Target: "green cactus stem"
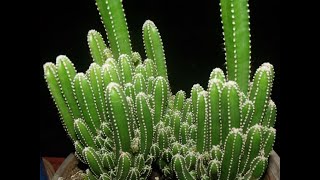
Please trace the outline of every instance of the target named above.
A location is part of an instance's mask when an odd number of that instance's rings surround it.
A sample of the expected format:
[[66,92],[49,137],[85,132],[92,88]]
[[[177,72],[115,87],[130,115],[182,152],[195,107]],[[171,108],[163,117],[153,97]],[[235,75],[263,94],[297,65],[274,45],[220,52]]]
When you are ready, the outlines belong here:
[[101,66],[105,63],[106,58],[106,54],[104,51],[107,47],[103,38],[101,34],[95,30],[91,30],[88,32],[87,39],[88,44],[90,51],[90,53],[92,57],[94,62]]
[[116,170],[116,179],[122,180],[123,179],[127,179],[130,169],[132,162],[131,163],[131,158],[130,154],[126,152],[122,152],[119,157]]
[[135,86],[131,83],[127,83],[125,84],[124,85],[124,89],[125,95],[128,97],[132,97],[130,98],[135,99],[135,95],[136,97],[134,87]]
[[[116,83],[121,84],[120,75],[119,76],[119,71],[118,67],[109,63],[107,63],[102,66],[103,75],[104,85],[106,87],[112,82]],[[110,60],[112,63],[111,59]]]
[[102,119],[99,114],[96,101],[94,97],[93,90],[90,82],[86,76],[82,73],[79,73],[75,76],[74,81],[74,86],[75,94],[77,98],[79,104],[85,121],[88,126],[93,134],[95,136],[100,128],[101,122],[102,124]]
[[109,171],[115,168],[115,154],[112,152],[109,152],[105,153],[102,157],[102,163],[104,168]]
[[241,122],[241,126],[243,130],[243,132],[247,132],[247,131],[251,124],[252,116],[254,112],[254,105],[251,100],[247,100],[242,104],[241,109],[242,117]]
[[136,66],[139,64],[141,64],[142,60],[142,59],[139,53],[137,52],[133,52],[131,55],[132,61],[135,67]]
[[155,79],[154,76],[150,76],[147,80],[147,94],[150,94],[151,95],[153,90],[153,86],[154,80]]
[[146,81],[143,75],[139,73],[137,74],[135,74],[133,78],[133,81],[135,93],[136,95],[141,92],[147,93],[146,92]]
[[75,151],[75,155],[77,158],[78,159],[82,162],[86,164],[87,164],[87,163],[84,158],[82,154],[83,151],[85,147],[84,148],[83,144],[78,140],[74,142]]
[[262,125],[268,127],[274,127],[274,126],[276,119],[277,108],[274,102],[270,99],[268,105],[264,118],[262,122]]
[[177,92],[175,96],[174,103],[174,107],[173,109],[175,110],[182,111],[183,107],[186,97],[186,93],[183,91],[181,90]]
[[120,85],[115,83],[111,83],[107,86],[106,91],[106,102],[109,118],[113,127],[114,138],[116,151],[116,157],[119,157],[121,151],[128,152],[129,152],[130,148],[130,141],[129,124],[128,122],[132,116],[130,113],[129,107],[124,93]]
[[270,128],[264,127],[263,130],[263,141],[261,143],[261,149],[263,153],[263,154],[265,157],[269,157],[269,155],[270,155],[273,148],[274,143],[275,141],[276,133],[276,129],[275,129],[271,127]]
[[138,94],[136,98],[136,106],[137,116],[139,123],[140,130],[141,146],[141,153],[145,155],[144,156],[146,159],[152,143],[153,129],[153,119],[152,121],[153,116],[151,107],[148,102],[147,95],[144,93],[142,92]]
[[239,163],[240,161],[242,148],[243,140],[243,135],[241,131],[241,129],[236,128],[232,128],[225,141],[224,147],[224,151],[222,159],[220,179],[224,180],[225,179],[235,179],[238,172]]
[[220,145],[221,141],[220,133],[221,125],[221,104],[220,100],[222,91],[222,84],[221,80],[217,79],[212,79],[209,81],[208,90],[208,104],[209,102],[208,109],[209,116],[208,121],[209,119],[208,134],[209,136],[208,143],[210,149],[213,145]]
[[62,122],[63,126],[71,139],[74,141],[78,140],[77,139],[73,123],[74,123],[74,119],[71,113],[70,113],[68,105],[62,93],[60,82],[59,80],[56,66],[52,63],[46,63],[43,68],[44,68],[44,72],[46,83],[47,81],[48,88],[57,108],[60,115],[60,118]]
[[223,83],[227,82],[226,81],[226,79],[223,71],[219,68],[214,68],[210,74],[209,82],[210,84],[210,80],[214,79],[218,79]]
[[186,167],[186,163],[184,157],[182,155],[178,154],[177,154],[173,156],[173,161],[172,159],[173,164],[172,166],[177,178],[180,180],[196,180],[196,178],[191,175]]
[[71,114],[74,119],[82,117],[81,116],[81,112],[77,104],[76,98],[75,97],[73,93],[72,82],[73,84],[73,79],[77,73],[75,68],[73,64],[69,59],[69,58],[63,55],[61,55],[56,58],[56,62],[57,72],[60,84],[60,86],[62,93],[69,108]]
[[211,159],[215,159],[219,161],[221,161],[222,153],[222,152],[219,145],[215,145],[213,146],[212,147],[210,153],[210,157]]
[[123,54],[121,56],[120,54],[118,61],[120,69],[121,75],[122,84],[131,83],[132,83],[133,69],[133,64],[131,58],[130,59],[129,55]]
[[189,139],[189,123],[187,122],[183,122],[180,127],[180,140],[182,144],[186,144]]
[[228,80],[236,81],[239,85],[241,91],[246,92],[248,91],[248,86],[250,75],[250,65],[251,53],[249,19],[248,1],[246,0],[235,1],[231,0],[220,0],[221,11],[221,15],[223,28],[224,42],[225,46],[227,67],[228,76]]
[[211,180],[217,180],[219,179],[220,169],[221,162],[215,159],[213,160],[211,160],[208,165],[208,174]]
[[171,124],[173,129],[174,137],[175,135],[176,140],[179,140],[180,136],[180,128],[182,117],[180,111],[174,111],[174,112],[171,118],[172,122]]
[[254,104],[255,109],[251,123],[251,126],[261,123],[265,114],[265,112],[267,108],[270,96],[272,87],[274,74],[273,67],[272,65],[268,63],[263,63],[257,70],[254,76],[253,83],[252,87],[249,93],[249,98]]
[[248,130],[243,153],[239,169],[239,173],[243,174],[249,170],[249,165],[256,156],[258,156],[260,150],[260,146],[262,138],[262,126],[258,125],[254,125],[256,126],[253,126]]
[[240,95],[238,86],[236,82],[232,81],[227,81],[224,85],[221,96],[221,116],[222,120],[221,127],[221,135],[222,144],[224,144],[227,136],[231,129],[232,128],[240,128],[241,113],[240,112]]
[[[187,118],[187,113],[191,113],[192,115],[192,102],[191,98],[187,98],[184,102],[183,108],[182,113],[183,111],[182,118],[184,121],[188,121]],[[191,124],[192,123],[195,121],[191,120]]]
[[120,0],[96,0],[96,4],[98,8],[100,15],[102,21],[107,33],[107,35],[111,49],[115,58],[117,59],[121,54],[125,54],[130,55],[132,54],[132,50],[131,45],[130,38],[126,21],[124,10],[122,6],[122,1]]
[[207,150],[208,148],[207,138],[208,136],[207,132],[208,126],[208,93],[205,91],[201,91],[203,92],[198,93],[196,113],[195,118],[196,116],[197,128],[197,151],[201,153]]
[[106,122],[104,122],[101,124],[101,128],[100,129],[105,137],[113,138],[113,134],[110,123]]
[[166,128],[162,128],[158,129],[158,130],[155,138],[160,150],[162,151],[163,150],[169,146],[169,135],[170,131],[169,133]]
[[100,155],[96,153],[96,151],[91,147],[85,147],[83,151],[83,156],[85,157],[86,161],[88,164],[92,173],[96,176],[98,177],[103,173],[107,171],[103,168],[102,162],[102,159]]
[[134,180],[139,180],[140,178],[140,170],[139,172],[138,168],[134,167],[131,167],[127,177],[127,179]]
[[256,180],[260,179],[264,173],[266,168],[268,164],[268,159],[262,156],[256,156],[258,157],[254,158],[250,165],[250,171],[245,175],[245,179]]
[[74,122],[74,128],[77,136],[81,143],[87,147],[91,147],[95,149],[97,148],[96,143],[95,143],[93,134],[90,130],[90,129],[82,119],[76,119]]
[[168,100],[168,84],[166,80],[161,76],[159,76],[155,78],[154,82],[152,96],[153,94],[153,100],[154,118],[153,118],[155,126],[160,120],[161,120],[164,115]]
[[143,25],[143,38],[145,50],[148,58],[153,60],[155,62],[156,66],[156,70],[158,74],[158,75],[163,77],[168,81],[167,71],[165,55],[162,40],[159,32],[157,28],[153,22],[149,20],[147,20]]
[[144,62],[145,69],[147,78],[151,77],[152,76],[158,76],[156,69],[156,67],[154,61],[150,59],[145,59]]
[[[203,87],[200,86],[200,84],[194,84],[191,90],[191,94],[190,97],[191,95],[192,104],[192,108],[193,114],[196,114],[197,104],[198,94],[202,91],[204,90]],[[196,118],[195,119],[196,121]]]
[[106,105],[105,106],[104,88],[105,90],[104,84],[102,72],[102,67],[95,63],[92,63],[89,68],[89,69],[86,74],[90,82],[94,96],[95,100],[97,104],[98,112],[102,122],[107,122]]

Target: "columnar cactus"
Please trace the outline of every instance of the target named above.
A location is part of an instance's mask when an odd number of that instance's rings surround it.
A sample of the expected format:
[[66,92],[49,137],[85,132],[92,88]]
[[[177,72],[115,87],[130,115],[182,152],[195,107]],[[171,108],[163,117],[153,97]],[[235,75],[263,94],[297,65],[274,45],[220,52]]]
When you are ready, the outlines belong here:
[[132,179],[148,179],[153,167],[159,167],[165,179],[216,179],[223,180],[246,179],[257,179],[261,178],[267,166],[269,156],[272,150],[275,139],[275,131],[274,126],[276,119],[277,108],[270,96],[273,87],[274,71],[273,66],[268,63],[264,63],[257,69],[250,83],[250,42],[248,5],[247,1],[220,0],[227,65],[227,77],[220,68],[214,68],[210,74],[207,89],[198,84],[193,85],[189,98],[182,89],[173,95],[169,83],[163,44],[159,31],[153,22],[147,19],[142,28],[144,46],[147,59],[143,60],[138,52],[133,52],[128,29],[121,0],[95,0],[108,36],[108,45],[101,34],[94,30],[89,30],[87,38],[89,48],[93,61],[86,73],[78,72],[68,57],[61,55],[57,57],[55,64],[49,62],[44,65],[44,73],[48,88],[59,111],[63,126],[74,144],[76,158],[88,165],[88,169],[82,174],[85,179],[117,179],[121,180]]

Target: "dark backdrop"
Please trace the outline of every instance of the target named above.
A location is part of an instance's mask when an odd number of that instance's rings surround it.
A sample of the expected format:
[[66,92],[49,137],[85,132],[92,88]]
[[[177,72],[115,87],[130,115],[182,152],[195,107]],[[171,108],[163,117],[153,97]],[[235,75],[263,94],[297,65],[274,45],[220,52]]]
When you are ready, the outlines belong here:
[[[139,51],[145,59],[142,40],[142,25],[146,19],[153,20],[161,32],[166,54],[169,79],[174,93],[181,89],[189,93],[193,84],[199,83],[206,88],[209,75],[213,68],[220,67],[225,71],[222,32],[218,0],[200,0],[196,1],[176,0],[123,0],[134,51]],[[48,61],[55,62],[56,56],[63,54],[68,56],[74,63],[78,71],[85,71],[92,61],[89,52],[86,39],[87,33],[90,29],[95,29],[102,33],[106,40],[106,37],[94,0],[57,0],[53,1],[42,1],[40,15],[40,62],[39,67],[40,89],[40,153],[44,156],[67,156],[73,149],[71,142],[67,137],[60,122],[59,117],[44,80],[42,65]],[[262,0],[260,1],[250,1],[252,53],[252,74],[264,62],[268,61],[275,66],[276,77],[272,97],[278,107],[278,116],[276,124],[277,136],[275,147],[276,152],[280,155],[280,105],[280,35],[279,0]]]

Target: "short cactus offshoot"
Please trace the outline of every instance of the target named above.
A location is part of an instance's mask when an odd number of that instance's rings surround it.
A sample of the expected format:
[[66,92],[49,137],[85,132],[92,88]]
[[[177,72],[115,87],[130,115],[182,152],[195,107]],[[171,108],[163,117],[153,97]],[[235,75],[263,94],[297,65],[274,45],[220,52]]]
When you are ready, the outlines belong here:
[[248,4],[246,0],[235,1],[229,0],[221,0],[220,4],[227,63],[227,75],[219,68],[214,68],[210,74],[207,90],[198,84],[193,85],[189,98],[182,89],[173,95],[170,88],[163,45],[159,31],[153,22],[148,19],[142,26],[143,40],[147,59],[143,60],[138,52],[133,52],[125,16],[121,0],[95,0],[107,33],[108,41],[108,46],[100,33],[94,30],[90,30],[87,37],[89,49],[94,62],[85,73],[77,72],[75,67],[67,57],[62,55],[58,56],[55,63],[48,62],[44,66],[44,74],[50,92],[60,114],[62,122],[75,148],[75,154],[79,160],[88,165],[88,169],[82,174],[87,179],[117,179],[121,180],[130,179],[148,179],[154,166],[159,167],[165,179],[218,179],[223,180],[246,179],[260,179],[268,165],[268,158],[272,150],[275,139],[276,106],[271,97],[274,75],[274,70],[271,64],[265,63],[258,67],[250,83],[250,36]]

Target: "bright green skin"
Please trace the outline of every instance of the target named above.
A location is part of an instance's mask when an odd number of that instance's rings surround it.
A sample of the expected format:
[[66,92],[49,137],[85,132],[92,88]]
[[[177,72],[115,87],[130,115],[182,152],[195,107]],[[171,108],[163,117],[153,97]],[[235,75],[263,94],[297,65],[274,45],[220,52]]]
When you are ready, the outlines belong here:
[[183,91],[181,90],[177,92],[175,96],[174,102],[174,106],[173,109],[175,110],[182,111],[183,109],[184,101],[185,103],[186,93]]
[[174,137],[175,135],[176,140],[179,140],[180,138],[180,126],[182,118],[180,111],[175,111],[172,116],[171,118],[172,122],[171,125],[173,129]]
[[226,54],[227,70],[228,74],[228,80],[236,81],[239,85],[241,91],[246,92],[248,91],[248,86],[250,75],[250,38],[249,23],[248,4],[248,0],[240,0],[236,1],[230,0],[220,0],[221,12],[222,22],[223,26],[224,38]]
[[82,119],[76,119],[74,122],[74,128],[77,136],[80,142],[86,147],[91,147],[95,149],[97,149],[96,143],[95,143],[93,134],[90,130],[88,126],[86,124]]
[[128,105],[131,116],[132,115],[129,121],[128,122],[129,130],[131,138],[132,137],[134,137],[134,134],[135,130],[139,128],[140,126],[139,120],[137,119],[137,115],[136,111],[135,104],[134,100],[130,97],[126,97],[126,98]]
[[89,68],[89,69],[86,74],[90,82],[92,89],[94,95],[95,101],[97,104],[97,106],[98,112],[102,122],[108,122],[106,109],[104,93],[104,89],[105,89],[102,72],[102,67],[95,63],[92,63]]
[[97,106],[96,101],[95,101],[93,92],[92,87],[87,77],[82,73],[79,73],[75,76],[74,81],[74,87],[75,93],[83,115],[84,119],[90,130],[93,134],[95,136],[100,128],[100,124],[102,123],[102,119],[99,115]]
[[75,151],[75,155],[77,158],[78,159],[82,162],[86,164],[88,163],[86,162],[85,161],[85,160],[82,154],[82,152],[84,148],[83,144],[78,140],[74,142]]
[[220,179],[223,180],[228,179],[232,180],[235,179],[238,172],[238,170],[240,159],[242,146],[243,142],[243,137],[242,139],[243,134],[240,131],[240,129],[232,129],[230,133],[228,135],[225,142],[224,147],[224,153],[222,158],[221,171]]
[[152,76],[150,76],[147,80],[147,94],[152,94],[153,88],[154,79],[156,79]]
[[131,56],[134,66],[138,66],[137,65],[142,63],[142,59],[139,53],[137,52],[132,52]]
[[73,124],[74,121],[72,116],[69,110],[68,105],[63,96],[62,91],[60,88],[60,83],[57,72],[56,66],[52,63],[46,63],[44,66],[44,73],[48,88],[53,99],[60,114],[62,122],[63,125],[70,138],[74,141],[78,140],[77,139]]
[[143,75],[139,73],[137,74],[135,74],[133,78],[133,81],[135,93],[136,95],[141,92],[146,93],[146,81]]
[[[197,105],[198,93],[204,90],[199,84],[194,84],[191,90],[191,96],[192,104],[192,108],[193,114],[196,114]],[[195,120],[197,120],[196,117]]]
[[203,92],[198,93],[197,104],[196,112],[197,132],[197,151],[201,153],[206,150],[207,150],[207,136],[208,136],[206,132],[207,132],[208,126],[207,121],[208,123],[208,96],[206,91],[201,91]]
[[105,53],[105,50],[107,47],[104,40],[102,36],[98,31],[94,30],[90,30],[88,33],[87,38],[88,45],[90,50],[90,53],[92,57],[94,62],[101,66],[105,63],[107,57]]
[[237,85],[237,84],[232,81],[228,81],[230,82],[225,83],[224,87],[222,91],[221,100],[221,116],[222,120],[221,127],[222,125],[221,131],[222,138],[222,143],[224,146],[225,140],[231,129],[232,128],[240,128],[241,113],[240,112],[240,98],[239,91]]
[[113,134],[115,145],[116,153],[116,157],[119,157],[120,153],[120,152],[124,151],[125,152],[130,152],[130,135],[129,131],[128,122],[132,116],[129,110],[129,107],[124,93],[120,85],[115,83],[111,83],[107,86],[106,91],[106,102],[109,118],[113,127]]
[[188,122],[183,122],[180,127],[180,140],[182,144],[186,144],[187,142],[188,139],[189,141],[189,126]]
[[121,85],[120,75],[119,74],[119,70],[118,66],[111,64],[107,63],[102,66],[103,75],[104,85],[106,87],[112,82],[113,82],[117,83]]
[[136,105],[137,117],[139,122],[140,134],[140,138],[141,142],[140,147],[140,151],[144,156],[146,159],[149,152],[152,143],[153,131],[153,119],[152,121],[153,116],[150,105],[148,102],[147,95],[144,93],[139,93],[136,98]]
[[162,118],[165,112],[165,109],[167,105],[168,99],[168,87],[169,89],[167,82],[162,76],[159,76],[155,78],[154,83],[152,95],[153,95],[153,99],[154,119],[154,124],[157,124]]
[[213,79],[209,81],[208,92],[208,100],[209,106],[208,104],[209,118],[209,124],[208,133],[209,137],[208,141],[209,149],[214,145],[220,145],[221,141],[220,133],[221,125],[221,119],[220,114],[221,104],[220,100],[222,87],[222,82],[217,79]]
[[164,128],[161,128],[156,132],[157,134],[155,138],[160,150],[162,151],[169,146],[169,135],[170,135],[168,131]]
[[86,161],[88,164],[92,173],[96,176],[99,177],[102,173],[106,172],[104,168],[103,167],[102,163],[102,159],[100,155],[96,153],[96,151],[91,147],[85,147],[83,151],[83,156],[85,157]]
[[96,4],[98,8],[102,21],[107,33],[107,35],[112,52],[113,52],[114,58],[118,59],[118,57],[122,54],[124,54],[131,55],[132,53],[131,43],[125,16],[124,11],[122,7],[122,1],[120,0],[96,0]]
[[264,174],[265,170],[267,167],[268,163],[268,159],[262,156],[256,156],[258,157],[254,158],[250,165],[250,170],[245,176],[246,179],[253,180],[259,180],[262,176]]
[[276,106],[272,100],[269,100],[269,102],[264,118],[262,122],[262,125],[266,127],[274,127],[274,126],[276,119],[277,108]]
[[242,106],[241,113],[242,113],[241,126],[243,130],[243,132],[247,132],[247,131],[251,124],[252,116],[254,112],[254,106],[252,102],[253,101],[248,100],[244,102]]
[[76,70],[74,66],[68,57],[61,55],[56,58],[56,64],[57,72],[61,89],[63,95],[66,103],[67,103],[69,110],[73,118],[73,119],[80,118],[81,116],[81,112],[77,104],[76,98],[73,93],[73,88],[72,86],[73,80],[76,74]]
[[136,95],[135,93],[134,86],[132,83],[127,83],[125,84],[124,85],[124,89],[125,95],[132,98],[133,99],[135,99]]
[[153,60],[155,62],[156,66],[156,70],[158,74],[158,75],[163,77],[168,81],[167,71],[165,55],[162,40],[159,32],[157,28],[153,22],[149,20],[148,20],[144,23],[143,28],[143,38],[145,50],[148,58]]
[[192,110],[192,102],[191,98],[187,98],[184,103],[183,107],[183,111],[181,112],[183,112],[182,116],[183,120],[188,122],[188,120],[190,121],[189,125],[191,125],[192,122],[193,124],[193,120],[187,118],[187,114],[190,113],[191,113],[193,117]]
[[123,54],[121,55],[120,55],[118,60],[120,72],[121,73],[120,77],[122,82],[122,84],[131,83],[132,83],[133,69],[133,64],[131,59],[129,55]]
[[227,82],[226,81],[224,73],[220,68],[214,68],[210,74],[209,82],[210,84],[210,80],[214,79],[218,79],[223,83]]
[[180,180],[196,180],[196,178],[191,175],[186,167],[186,163],[184,157],[179,154],[178,154],[174,156],[173,155],[172,166],[177,178]]
[[253,83],[252,87],[249,94],[249,98],[254,104],[255,109],[251,123],[251,126],[261,123],[265,114],[268,105],[271,92],[271,88],[273,83],[273,76],[272,64],[271,67],[263,65],[257,69],[257,70],[254,76]]
[[269,155],[270,155],[273,148],[273,147],[275,140],[276,134],[276,130],[273,128],[272,127],[270,128],[265,127],[264,129],[263,127],[263,141],[261,143],[261,149],[263,152],[265,157],[269,157]]
[[131,159],[130,154],[126,152],[122,152],[120,155],[120,156],[118,160],[116,172],[116,179],[118,180],[122,180],[126,179],[129,173],[132,162]]
[[253,159],[258,156],[260,150],[260,146],[262,139],[262,127],[258,125],[252,127],[248,130],[247,135],[246,141],[244,145],[244,149],[240,165],[239,169],[239,173],[243,174],[249,170],[249,166]]
[[158,76],[155,64],[153,60],[149,59],[145,59],[143,63],[144,64],[147,78],[151,77],[152,76],[156,77],[157,76]]

